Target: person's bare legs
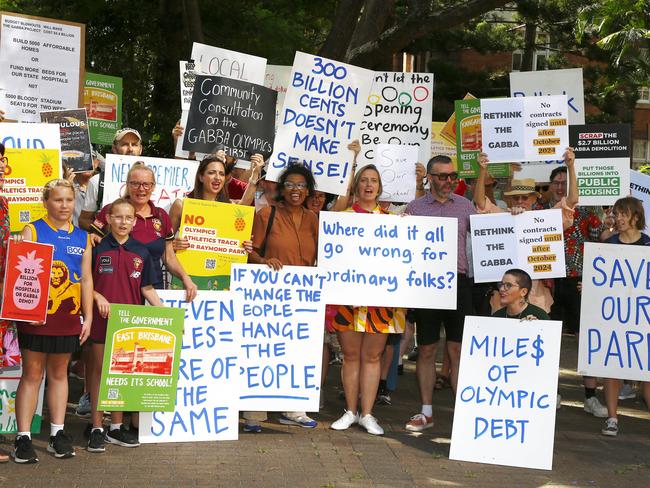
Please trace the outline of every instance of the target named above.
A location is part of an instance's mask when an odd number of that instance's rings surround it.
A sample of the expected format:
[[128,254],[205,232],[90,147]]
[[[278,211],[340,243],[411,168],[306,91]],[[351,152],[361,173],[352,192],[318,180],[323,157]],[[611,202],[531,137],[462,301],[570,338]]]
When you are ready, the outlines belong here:
[[642,392],[646,405],[646,406],[650,411],[650,382],[639,382],[640,387],[641,385]]
[[416,372],[422,405],[432,405],[432,400],[436,374],[435,369],[435,363],[437,343],[423,345],[418,343],[418,356],[416,364]]
[[361,354],[360,388],[361,394],[361,417],[371,414],[376,398],[381,372],[381,359],[387,340],[387,334],[379,333],[359,333],[362,337]]
[[361,352],[364,333],[352,331],[339,331],[338,336],[343,354],[343,364],[341,368],[341,378],[344,390],[346,401],[346,410],[356,414],[358,409],[359,387],[361,364]]
[[34,414],[37,406],[39,389],[42,381],[46,363],[47,354],[24,349],[21,350],[22,360],[22,375],[17,388],[15,404],[15,408],[18,432],[29,432]]
[[328,344],[323,344],[322,359],[321,383],[321,395],[323,395],[323,388],[326,380],[329,367],[330,350]]
[[[392,345],[386,345],[384,349],[383,353],[381,357],[381,370],[380,379],[384,380],[387,379],[388,374],[393,360],[393,356],[394,348]],[[386,335],[385,333],[381,335]]]
[[46,390],[46,395],[49,415],[51,423],[60,425],[64,424],[68,397],[68,366],[71,357],[71,353],[60,353],[56,354],[47,354],[46,363],[46,367],[48,382],[48,386]]
[[617,419],[618,394],[622,383],[621,379],[603,378],[604,388],[604,393],[606,405],[608,412],[608,417],[611,418]]
[[462,344],[459,342],[447,341],[446,346],[447,351],[448,349],[450,362],[451,371],[450,380],[452,389],[455,395],[456,392],[458,379],[461,350]]
[[412,321],[406,320],[405,327],[400,345],[400,358],[405,355],[407,350],[411,345],[411,340],[413,339],[415,326]]

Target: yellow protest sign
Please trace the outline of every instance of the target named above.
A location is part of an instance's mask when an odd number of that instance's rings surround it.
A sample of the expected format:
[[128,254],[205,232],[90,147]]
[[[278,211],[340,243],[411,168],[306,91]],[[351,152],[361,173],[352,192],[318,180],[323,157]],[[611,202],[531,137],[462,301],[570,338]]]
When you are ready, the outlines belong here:
[[[443,136],[442,132],[447,124],[446,122],[437,122],[432,122],[431,139],[431,157],[438,155],[443,155],[448,156],[452,161],[455,172],[458,171],[457,158],[457,152],[455,140],[453,144],[449,142],[448,138]],[[426,162],[422,163],[426,165]]]
[[7,198],[9,206],[9,215],[11,232],[20,232],[26,224],[42,217],[47,213],[42,202],[42,191],[44,186],[48,181],[61,177],[60,155],[58,149],[21,149],[6,149],[5,154],[7,162],[4,178],[4,187],[0,193]]
[[[180,225],[180,237],[187,239],[190,245],[189,249],[176,252],[183,267],[200,289],[213,290],[229,289],[231,263],[246,263],[248,256],[242,244],[246,240],[250,240],[254,215],[254,207],[185,198]],[[173,286],[180,288],[180,282],[174,280]]]

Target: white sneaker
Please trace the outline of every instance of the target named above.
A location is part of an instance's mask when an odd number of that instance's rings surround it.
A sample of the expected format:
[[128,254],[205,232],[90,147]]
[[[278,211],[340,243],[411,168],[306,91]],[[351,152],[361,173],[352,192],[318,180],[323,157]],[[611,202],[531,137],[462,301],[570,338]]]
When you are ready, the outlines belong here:
[[355,423],[359,422],[359,418],[358,414],[352,412],[347,410],[345,410],[343,415],[337,420],[330,425],[331,429],[336,430],[345,430]]
[[600,403],[598,399],[594,396],[585,400],[584,405],[584,411],[593,415],[598,418],[608,418],[608,412],[607,408]]
[[368,414],[358,420],[359,425],[365,428],[368,433],[374,435],[384,435],[384,430],[378,423],[375,417],[369,414]]

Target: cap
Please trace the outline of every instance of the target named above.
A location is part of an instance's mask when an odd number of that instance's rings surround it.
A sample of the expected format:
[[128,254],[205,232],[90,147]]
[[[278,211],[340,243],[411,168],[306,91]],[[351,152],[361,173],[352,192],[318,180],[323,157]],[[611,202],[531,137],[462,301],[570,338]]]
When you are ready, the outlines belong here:
[[141,142],[142,142],[142,138],[140,134],[137,130],[130,128],[124,128],[117,131],[116,131],[113,142],[119,142],[126,134],[131,133],[135,135],[139,140]]

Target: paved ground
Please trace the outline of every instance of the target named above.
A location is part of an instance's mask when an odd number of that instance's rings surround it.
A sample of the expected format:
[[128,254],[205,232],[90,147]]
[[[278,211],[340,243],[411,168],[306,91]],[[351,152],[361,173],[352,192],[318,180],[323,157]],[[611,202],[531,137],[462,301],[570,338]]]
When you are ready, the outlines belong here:
[[[520,487],[559,486],[644,488],[650,486],[650,417],[639,399],[622,401],[621,431],[617,439],[605,438],[599,434],[602,422],[582,411],[582,388],[575,372],[576,344],[574,338],[564,335],[563,340],[561,386],[563,405],[557,417],[553,471],[532,470],[453,461],[448,459],[452,417],[452,396],[450,390],[443,390],[434,397],[435,427],[419,436],[404,431],[404,423],[418,408],[413,362],[407,364],[392,406],[378,406],[375,412],[387,434],[382,437],[373,437],[355,427],[343,433],[329,430],[329,424],[338,417],[343,407],[337,388],[338,368],[332,367],[327,392],[328,403],[324,411],[315,416],[321,421],[317,429],[311,430],[283,426],[274,421],[264,424],[264,432],[258,435],[242,434],[237,442],[148,445],[133,450],[110,446],[104,455],[90,454],[79,448],[75,459],[56,460],[45,452],[46,435],[34,438],[41,462],[37,465],[19,466],[11,463],[0,466],[0,482],[3,486],[22,487],[54,486],[83,488],[134,486],[141,488],[168,486],[323,487],[403,487],[424,486],[477,487]],[[81,446],[84,422],[71,414],[65,423]],[[70,395],[78,399],[75,391]]]

